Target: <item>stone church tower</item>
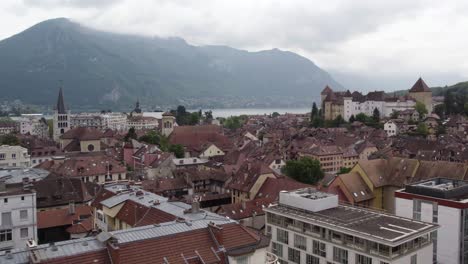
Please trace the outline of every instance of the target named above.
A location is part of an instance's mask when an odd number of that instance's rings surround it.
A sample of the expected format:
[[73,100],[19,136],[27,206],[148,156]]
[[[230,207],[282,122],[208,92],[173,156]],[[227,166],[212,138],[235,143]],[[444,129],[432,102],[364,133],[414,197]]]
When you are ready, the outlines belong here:
[[56,106],[54,110],[55,110],[53,118],[53,137],[54,141],[58,142],[60,138],[60,136],[69,130],[70,130],[70,115],[69,111],[66,110],[63,95],[62,87],[60,87]]
[[173,131],[174,130],[175,122],[176,118],[170,113],[168,112],[166,112],[162,114],[162,121],[161,134],[165,136],[169,136]]
[[415,100],[424,104],[429,114],[433,112],[432,92],[425,82],[420,77],[417,81],[409,91],[409,96],[413,98]]

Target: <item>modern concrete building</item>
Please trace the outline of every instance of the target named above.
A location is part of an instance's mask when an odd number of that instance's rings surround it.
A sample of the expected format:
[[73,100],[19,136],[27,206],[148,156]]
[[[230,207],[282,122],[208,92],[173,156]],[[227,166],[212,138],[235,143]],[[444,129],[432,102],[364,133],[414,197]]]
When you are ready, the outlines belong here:
[[335,263],[352,264],[388,264],[392,263],[405,264],[411,264],[432,263],[433,245],[429,235],[439,227],[435,224],[427,223],[358,207],[339,205],[337,195],[320,192],[312,188],[306,188],[288,192],[284,191],[280,192],[278,204],[272,205],[264,209],[266,213],[266,234],[271,236],[271,252],[279,257],[280,263],[315,264]]
[[408,185],[403,189],[395,192],[396,206],[396,215],[434,223],[441,226],[433,235],[434,243],[434,258],[437,257],[437,263],[446,264],[459,264],[468,263],[468,181],[457,180],[442,178],[435,178]]

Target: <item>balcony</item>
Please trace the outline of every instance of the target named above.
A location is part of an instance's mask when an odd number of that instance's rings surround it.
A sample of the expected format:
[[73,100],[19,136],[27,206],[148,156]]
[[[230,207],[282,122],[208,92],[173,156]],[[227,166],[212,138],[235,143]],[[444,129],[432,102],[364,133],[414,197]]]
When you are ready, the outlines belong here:
[[8,240],[10,241],[6,241],[0,242],[0,250],[7,250],[12,249],[15,245],[14,241],[12,240]]
[[265,264],[277,264],[279,263],[278,258],[276,255],[270,252],[266,252],[266,259]]

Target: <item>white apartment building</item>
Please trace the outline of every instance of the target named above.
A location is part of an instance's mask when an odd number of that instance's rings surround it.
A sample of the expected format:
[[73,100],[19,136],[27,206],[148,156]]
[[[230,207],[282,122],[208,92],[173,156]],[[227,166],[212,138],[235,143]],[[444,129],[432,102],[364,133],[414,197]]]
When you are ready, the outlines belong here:
[[271,236],[270,251],[278,257],[280,263],[315,264],[339,263],[344,264],[422,264],[432,263],[433,244],[429,235],[439,227],[435,224],[423,222],[387,214],[365,208],[339,205],[337,195],[319,192],[312,188],[306,188],[293,191],[281,191],[279,197],[279,202],[264,209],[266,213],[266,234]]
[[40,114],[27,114],[17,118],[15,120],[19,125],[19,132],[22,134],[27,134],[34,135],[38,136],[42,138],[45,138],[49,136],[49,128],[47,122],[44,117]]
[[106,114],[101,114],[101,117],[103,121],[104,128],[120,131],[124,131],[128,130],[127,125],[127,117],[125,114],[121,113],[104,113]]
[[0,167],[30,167],[31,165],[31,161],[30,156],[26,148],[19,146],[0,145]]
[[36,193],[30,189],[29,183],[28,181],[12,184],[7,184],[4,180],[0,180],[0,251],[6,250],[10,250],[14,248],[21,248],[25,247],[28,240],[37,240],[36,198]]
[[70,115],[70,126],[71,128],[82,127],[90,127],[102,130],[104,127],[104,123],[102,118],[100,114],[96,113],[80,113],[78,114],[74,114]]
[[468,181],[457,180],[441,178],[436,178],[408,185],[403,189],[395,192],[396,206],[396,215],[439,224],[440,228],[433,234],[434,244],[434,257],[437,256],[437,263],[446,264],[461,264],[468,263]]

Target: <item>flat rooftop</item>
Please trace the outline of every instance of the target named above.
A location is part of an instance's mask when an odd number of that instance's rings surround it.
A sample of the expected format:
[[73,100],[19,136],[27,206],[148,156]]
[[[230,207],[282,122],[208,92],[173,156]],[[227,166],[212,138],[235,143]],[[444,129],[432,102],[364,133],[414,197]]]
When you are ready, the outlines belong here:
[[453,200],[463,200],[468,199],[468,181],[452,179],[444,178],[436,178],[432,179],[426,180],[418,182],[405,186],[404,192],[437,198]]
[[307,211],[303,209],[277,204],[264,209],[265,211],[300,220],[311,224],[320,226],[340,232],[385,244],[392,246],[398,245],[402,241],[422,235],[425,233],[438,229],[438,225],[417,221],[380,212],[368,209],[342,205],[317,212]]

